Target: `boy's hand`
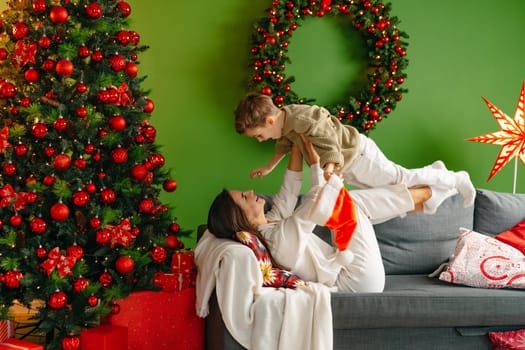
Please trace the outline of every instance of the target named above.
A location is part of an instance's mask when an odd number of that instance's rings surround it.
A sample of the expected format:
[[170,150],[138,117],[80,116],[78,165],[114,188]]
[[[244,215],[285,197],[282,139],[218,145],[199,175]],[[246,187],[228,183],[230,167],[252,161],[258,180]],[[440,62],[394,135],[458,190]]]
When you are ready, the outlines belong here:
[[256,177],[261,178],[265,176],[271,172],[273,170],[266,167],[263,167],[254,169],[250,172],[250,176],[252,179]]

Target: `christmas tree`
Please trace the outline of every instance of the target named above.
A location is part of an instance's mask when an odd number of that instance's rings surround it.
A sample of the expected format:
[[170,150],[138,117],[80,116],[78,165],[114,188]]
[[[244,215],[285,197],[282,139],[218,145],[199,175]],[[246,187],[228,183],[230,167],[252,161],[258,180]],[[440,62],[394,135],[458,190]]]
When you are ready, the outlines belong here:
[[44,301],[37,314],[38,331],[51,335],[47,349],[58,349],[67,338],[77,341],[81,329],[97,325],[103,316],[118,311],[117,301],[137,289],[152,289],[152,275],[158,271],[169,271],[169,255],[184,246],[178,238],[182,233],[170,208],[159,200],[160,191],[175,191],[177,184],[164,167],[165,160],[154,141],[156,131],[149,121],[155,105],[141,85],[145,78],[138,74],[139,54],[148,49],[140,41],[139,33],[129,29],[130,4],[119,0],[11,0],[2,15],[0,42],[0,281],[0,305],[3,318],[15,299],[27,306],[34,300]]

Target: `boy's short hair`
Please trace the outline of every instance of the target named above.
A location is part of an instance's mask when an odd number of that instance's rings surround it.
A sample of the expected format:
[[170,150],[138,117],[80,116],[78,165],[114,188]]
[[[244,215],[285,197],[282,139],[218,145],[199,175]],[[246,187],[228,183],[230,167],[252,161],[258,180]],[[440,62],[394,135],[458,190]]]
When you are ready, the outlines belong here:
[[234,112],[235,118],[235,129],[240,134],[244,134],[247,129],[264,126],[265,125],[266,117],[273,115],[279,112],[279,108],[275,106],[270,96],[257,93],[249,93],[238,105]]

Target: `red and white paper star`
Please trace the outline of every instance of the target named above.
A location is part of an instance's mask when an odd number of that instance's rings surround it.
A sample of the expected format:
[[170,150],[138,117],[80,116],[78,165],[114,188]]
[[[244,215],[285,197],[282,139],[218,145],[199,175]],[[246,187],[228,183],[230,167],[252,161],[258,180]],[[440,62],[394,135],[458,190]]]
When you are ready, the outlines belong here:
[[517,157],[525,164],[525,121],[524,117],[525,111],[525,83],[524,81],[521,91],[513,120],[486,99],[482,97],[502,130],[467,139],[469,141],[491,144],[501,145],[502,147],[494,164],[487,181],[490,181],[492,177],[498,173],[512,158]]

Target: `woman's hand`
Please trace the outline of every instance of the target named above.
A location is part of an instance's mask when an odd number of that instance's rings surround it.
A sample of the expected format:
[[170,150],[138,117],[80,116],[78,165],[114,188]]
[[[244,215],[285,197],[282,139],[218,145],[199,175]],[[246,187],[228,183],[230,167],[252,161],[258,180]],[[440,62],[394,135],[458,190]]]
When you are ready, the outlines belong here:
[[320,158],[312,143],[308,138],[308,137],[303,134],[300,134],[301,139],[302,139],[305,146],[306,152],[304,156],[305,160],[309,166],[316,164],[320,162]]

